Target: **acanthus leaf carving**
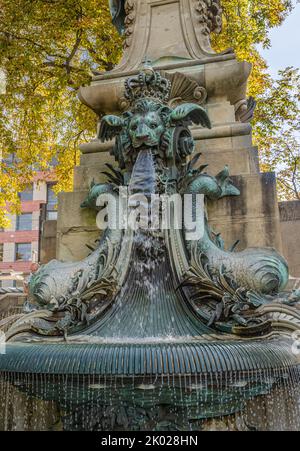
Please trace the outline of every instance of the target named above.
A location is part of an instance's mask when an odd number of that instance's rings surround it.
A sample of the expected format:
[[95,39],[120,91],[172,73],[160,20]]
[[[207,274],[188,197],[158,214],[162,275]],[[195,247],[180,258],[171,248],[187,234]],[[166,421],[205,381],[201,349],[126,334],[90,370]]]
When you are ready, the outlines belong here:
[[197,0],[195,9],[197,13],[198,19],[202,26],[202,34],[206,36],[213,32],[216,33],[220,33],[222,29],[222,8],[219,0]]
[[126,0],[125,5],[125,12],[126,14],[124,23],[125,25],[125,30],[124,35],[125,33],[124,49],[130,47],[132,41],[132,37],[134,29],[134,26],[136,18],[136,5],[134,0]]

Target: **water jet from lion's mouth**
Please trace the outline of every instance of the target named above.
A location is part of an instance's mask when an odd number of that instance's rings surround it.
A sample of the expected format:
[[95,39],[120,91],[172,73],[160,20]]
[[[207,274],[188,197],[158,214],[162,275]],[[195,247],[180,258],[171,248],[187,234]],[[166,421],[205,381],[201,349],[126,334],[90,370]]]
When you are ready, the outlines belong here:
[[157,182],[156,179],[156,174],[152,150],[148,148],[140,149],[132,171],[131,178],[129,184],[129,195],[135,195],[135,194],[148,197],[156,193]]

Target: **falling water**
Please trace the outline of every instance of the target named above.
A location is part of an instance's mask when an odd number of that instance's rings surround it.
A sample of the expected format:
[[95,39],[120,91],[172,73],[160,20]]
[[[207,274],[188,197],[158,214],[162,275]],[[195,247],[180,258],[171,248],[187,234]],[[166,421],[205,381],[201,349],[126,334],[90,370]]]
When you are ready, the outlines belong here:
[[96,375],[89,375],[84,377],[60,375],[2,373],[0,381],[0,430],[89,430],[93,431],[144,430],[183,430],[187,431],[216,430],[286,430],[295,431],[300,429],[300,412],[299,369],[270,370],[247,373],[187,375],[171,377],[141,379],[120,377],[112,379]]

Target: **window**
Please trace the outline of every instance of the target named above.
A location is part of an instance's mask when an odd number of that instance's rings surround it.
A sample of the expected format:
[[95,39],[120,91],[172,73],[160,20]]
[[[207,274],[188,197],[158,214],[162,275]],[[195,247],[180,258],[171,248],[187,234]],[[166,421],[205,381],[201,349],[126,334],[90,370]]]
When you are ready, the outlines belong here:
[[32,230],[32,213],[25,213],[23,214],[22,214],[17,217],[17,221],[16,230],[20,231],[23,230]]
[[21,201],[32,201],[33,199],[33,189],[32,184],[30,187],[26,188],[23,192],[19,193],[19,197]]
[[50,220],[56,220],[57,218],[57,197],[53,189],[54,185],[55,184],[48,184],[47,187],[47,204],[46,208],[47,212],[47,219]]
[[3,255],[4,247],[3,243],[0,243],[0,262],[3,262]]
[[17,243],[16,246],[16,255],[15,260],[18,261],[31,261],[31,243]]

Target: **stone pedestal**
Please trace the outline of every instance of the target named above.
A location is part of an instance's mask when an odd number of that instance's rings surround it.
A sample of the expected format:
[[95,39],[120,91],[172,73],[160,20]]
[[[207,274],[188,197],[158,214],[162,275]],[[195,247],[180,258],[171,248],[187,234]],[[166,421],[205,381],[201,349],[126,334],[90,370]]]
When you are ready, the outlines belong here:
[[211,203],[208,207],[210,223],[214,230],[221,233],[226,245],[230,247],[237,239],[241,241],[236,249],[240,250],[251,247],[273,247],[281,251],[282,245],[279,217],[276,194],[276,183],[275,174],[271,173],[264,173],[262,174],[247,174],[232,177],[234,184],[241,190],[241,196],[234,198],[225,198],[216,203]]
[[297,201],[281,202],[279,204],[281,227],[283,242],[283,254],[288,261],[289,262],[291,275],[295,278],[292,288],[300,287],[300,200]]
[[[212,123],[212,130],[194,126],[193,132],[197,151],[203,154],[200,164],[209,163],[208,172],[216,175],[227,163],[241,190],[241,197],[220,201],[217,206],[209,208],[209,219],[214,229],[223,233],[227,247],[240,238],[240,248],[247,246],[270,246],[282,250],[279,228],[279,216],[276,197],[275,178],[273,174],[260,174],[257,150],[252,143],[250,122],[244,122],[252,116],[246,98],[246,88],[251,66],[244,62],[238,62],[230,49],[221,54],[215,54],[210,45],[209,34],[220,29],[221,11],[213,7],[212,2],[201,2],[194,0],[165,1],[161,0],[126,0],[125,5],[126,17],[124,18],[125,38],[124,56],[121,62],[113,71],[97,75],[89,86],[81,88],[79,96],[82,102],[89,106],[99,116],[109,113],[121,114],[127,107],[124,91],[124,81],[129,74],[137,74],[146,56],[155,68],[173,78],[173,85],[179,86],[177,74],[184,75],[194,89],[189,89],[189,95],[175,100],[180,103],[188,101],[200,104],[206,108]],[[75,168],[74,181],[74,193],[61,194],[59,200],[57,257],[63,260],[80,260],[90,251],[81,244],[92,244],[99,234],[95,222],[95,213],[80,210],[78,206],[85,196],[92,181],[104,181],[101,172],[106,162],[113,162],[109,152],[114,142],[101,143],[97,134],[94,141],[81,145],[82,155],[80,167]]]
[[40,260],[41,264],[45,264],[52,260],[56,258],[56,246],[57,224],[57,220],[47,220],[43,222],[40,244]]

